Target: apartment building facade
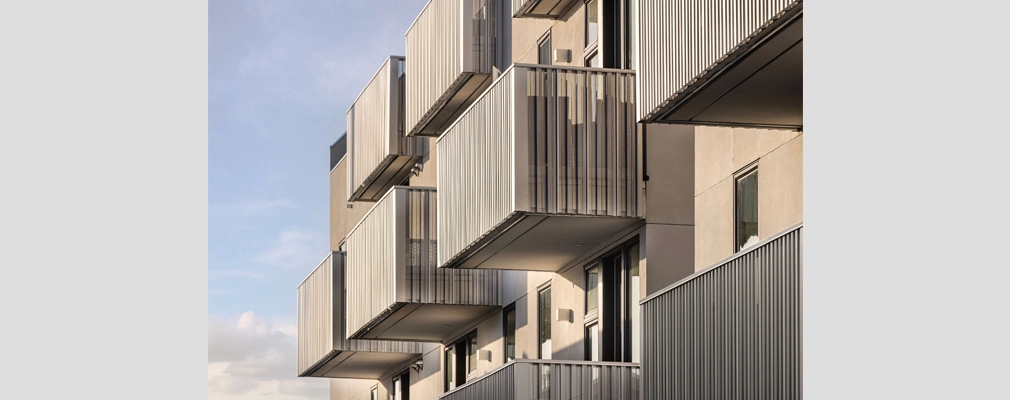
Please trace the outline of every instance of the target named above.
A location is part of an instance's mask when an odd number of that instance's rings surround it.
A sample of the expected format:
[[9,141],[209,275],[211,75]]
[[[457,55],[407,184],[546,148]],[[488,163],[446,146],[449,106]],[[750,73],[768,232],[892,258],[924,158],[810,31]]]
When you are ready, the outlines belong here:
[[406,54],[373,61],[378,69],[347,113],[347,133],[331,147],[331,241],[323,262],[298,288],[298,375],[330,379],[330,399],[548,399],[801,398],[800,276],[802,256],[802,1],[770,0],[431,0],[406,32]]

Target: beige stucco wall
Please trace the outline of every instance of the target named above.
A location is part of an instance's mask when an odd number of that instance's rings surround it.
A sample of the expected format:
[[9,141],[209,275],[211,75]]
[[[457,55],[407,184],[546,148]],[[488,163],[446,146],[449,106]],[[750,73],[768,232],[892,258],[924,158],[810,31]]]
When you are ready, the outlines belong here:
[[759,238],[764,239],[802,221],[802,132],[786,130],[716,127],[697,127],[695,138],[695,219],[696,225],[694,270],[704,269],[734,253],[734,174],[756,161],[759,175],[758,192],[758,212]]
[[370,391],[372,386],[376,385],[379,381],[364,379],[329,379],[329,384],[330,388],[329,397],[332,400],[369,400]]
[[556,20],[532,18],[518,18],[512,19],[512,58],[514,63],[525,63],[536,64],[538,60],[538,41],[549,29],[551,32],[552,59],[553,57],[553,49],[566,49],[571,50],[571,63],[560,62],[551,64],[582,66],[585,46],[584,32],[585,4],[579,1],[560,18]]
[[428,138],[429,142],[428,148],[429,152],[421,159],[421,171],[416,175],[410,175],[409,180],[409,185],[419,187],[437,187],[437,159],[436,138]]

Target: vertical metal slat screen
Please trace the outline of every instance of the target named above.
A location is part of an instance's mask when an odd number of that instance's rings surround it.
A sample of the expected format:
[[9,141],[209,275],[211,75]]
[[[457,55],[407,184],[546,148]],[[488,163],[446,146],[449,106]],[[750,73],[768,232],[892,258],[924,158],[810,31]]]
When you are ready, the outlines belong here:
[[745,0],[737,1],[715,0],[639,0],[638,10],[639,70],[639,97],[637,115],[642,119],[648,119],[658,112],[673,98],[722,61],[728,55],[754,37],[773,20],[803,0]]
[[[637,125],[634,119],[635,76],[633,71],[515,65],[504,73],[439,139],[438,178],[441,199],[439,218],[439,265],[444,265],[464,253],[516,213],[533,213],[559,215],[592,215],[618,217],[642,217],[639,208],[638,144]],[[516,146],[516,141],[522,141],[529,154],[519,158],[516,153],[524,146]],[[517,199],[517,193],[528,192],[528,199]],[[528,165],[517,165],[522,158],[528,160]]]
[[403,127],[404,71],[404,57],[393,56],[386,60],[355,101],[347,112],[348,144],[348,195],[355,199],[398,157],[420,157],[426,155],[428,140],[405,136]]
[[[433,189],[396,186],[389,191],[347,236],[347,334],[353,333],[373,322],[389,310],[403,303],[475,305],[501,305],[501,271],[485,270],[450,270],[438,268],[436,262],[437,247],[435,223],[438,197]],[[397,236],[398,227],[402,227],[403,237]],[[403,268],[402,279],[397,272],[397,268]],[[397,204],[398,198],[405,202],[401,207]],[[397,248],[405,249],[403,254],[398,254]]]
[[313,271],[297,289],[298,303],[298,333],[297,353],[298,375],[303,374],[323,360],[335,350],[335,339],[342,337],[338,334],[334,335],[334,291],[333,254],[331,254]]
[[801,302],[802,226],[798,226],[739,256],[696,275],[666,291],[649,297],[643,303],[643,345],[652,349],[642,353],[644,399],[697,398],[801,399]]
[[440,396],[440,400],[460,400],[477,399],[500,400],[520,400],[535,399],[540,400],[565,399],[638,400],[639,396],[639,365],[630,363],[595,362],[517,359]]

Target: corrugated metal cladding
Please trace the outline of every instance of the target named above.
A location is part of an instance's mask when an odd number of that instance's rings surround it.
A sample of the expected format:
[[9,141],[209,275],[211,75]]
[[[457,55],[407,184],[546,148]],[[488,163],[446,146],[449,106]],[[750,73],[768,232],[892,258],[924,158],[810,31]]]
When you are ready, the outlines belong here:
[[344,315],[343,280],[345,252],[332,252],[305,280],[298,288],[298,342],[297,356],[298,372],[300,376],[306,374],[338,353],[346,351],[413,353],[419,354],[423,351],[420,343],[392,341],[357,340],[346,340],[344,333]]
[[516,65],[504,73],[439,139],[438,178],[441,201],[439,218],[440,266],[452,259],[516,213],[530,213],[589,216],[642,217],[639,205],[638,137],[634,111],[634,71]]
[[298,320],[298,333],[297,354],[298,374],[303,375],[318,363],[327,359],[335,349],[334,344],[343,336],[334,334],[334,298],[335,278],[333,264],[334,254],[330,254],[297,288],[298,304],[297,312]]
[[408,133],[420,123],[428,119],[440,109],[440,104],[472,74],[490,74],[493,68],[495,39],[493,19],[493,0],[430,0],[406,33],[406,53],[408,74],[406,82],[407,107],[406,114],[406,125]]
[[631,363],[565,361],[561,360],[533,360],[519,359],[440,396],[440,400],[457,400],[480,399],[494,400],[541,399],[594,399],[607,400],[611,399],[632,400],[639,398],[639,365]]
[[643,352],[643,394],[646,399],[673,399],[692,398],[715,399],[801,399],[801,307],[802,227],[799,226],[739,256],[677,284],[672,288],[643,301],[643,346],[651,350]]
[[358,199],[366,188],[398,157],[419,158],[427,154],[428,140],[420,138],[406,137],[404,133],[404,57],[393,56],[385,61],[347,112],[348,144],[349,151],[348,190],[352,199]]
[[775,19],[789,9],[800,4],[803,0],[639,0],[638,8],[639,68],[639,102],[638,115],[644,120],[652,118],[669,102],[739,47],[755,37]]
[[473,305],[501,305],[500,271],[484,270],[448,270],[437,268],[436,259],[437,252],[435,218],[437,198],[435,189],[396,186],[388,192],[349,234],[347,240],[347,334],[352,333],[383,317],[386,312],[403,303]]

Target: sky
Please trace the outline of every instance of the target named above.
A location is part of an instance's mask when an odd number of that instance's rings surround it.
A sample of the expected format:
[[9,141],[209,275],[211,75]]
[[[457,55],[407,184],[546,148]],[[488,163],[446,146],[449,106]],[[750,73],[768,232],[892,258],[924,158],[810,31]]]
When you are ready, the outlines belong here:
[[296,287],[328,254],[329,146],[345,132],[345,112],[388,55],[404,55],[404,34],[427,0],[379,0],[357,1],[311,0],[214,0],[209,2],[209,60],[208,71],[209,139],[208,384],[210,400],[250,398],[303,400],[328,398],[328,384],[324,378],[296,378]]

